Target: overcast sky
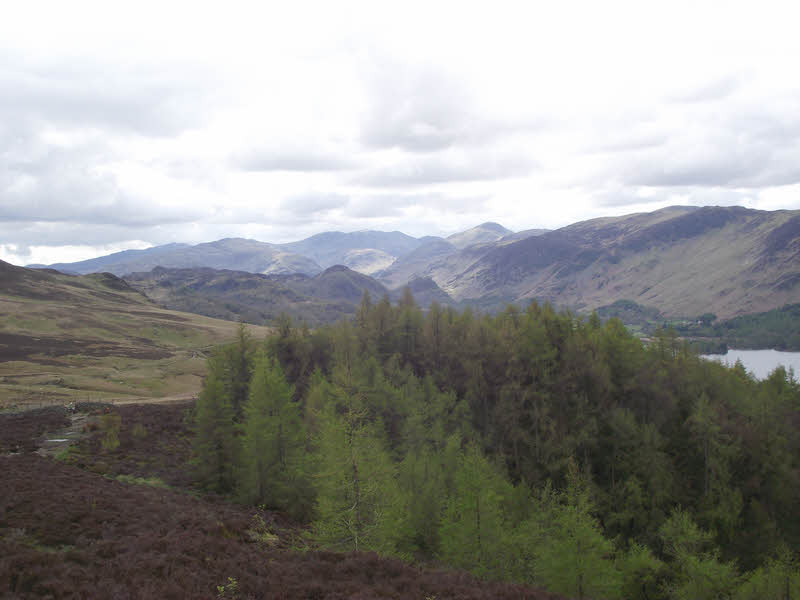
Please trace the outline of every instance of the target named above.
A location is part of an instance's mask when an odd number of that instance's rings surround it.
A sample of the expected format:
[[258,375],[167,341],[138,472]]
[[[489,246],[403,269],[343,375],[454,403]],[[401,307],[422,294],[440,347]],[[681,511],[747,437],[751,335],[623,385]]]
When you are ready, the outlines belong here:
[[491,219],[513,230],[557,227],[588,218],[652,210],[672,204],[739,205],[767,210],[800,208],[800,16],[791,2],[498,2],[337,2],[214,3],[211,10],[196,2],[71,2],[8,2],[0,20],[0,258],[17,264],[79,260],[119,250],[175,242],[194,243],[239,236],[272,242],[294,241],[325,230],[400,230],[415,236],[448,234]]

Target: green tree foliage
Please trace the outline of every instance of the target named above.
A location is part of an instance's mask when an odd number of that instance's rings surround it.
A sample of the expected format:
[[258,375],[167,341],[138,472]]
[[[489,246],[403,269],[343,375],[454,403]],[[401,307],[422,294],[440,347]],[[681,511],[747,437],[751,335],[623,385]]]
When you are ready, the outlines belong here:
[[460,455],[453,478],[453,487],[440,524],[441,557],[449,564],[468,569],[481,576],[503,577],[508,562],[508,528],[510,524],[505,510],[512,494],[512,487],[500,470],[490,463],[479,448],[473,445]]
[[617,562],[617,567],[620,571],[621,583],[621,597],[627,600],[654,600],[661,597],[666,574],[666,565],[656,557],[650,549],[646,546],[633,542],[625,555],[621,556]]
[[241,420],[243,408],[248,396],[248,387],[252,372],[252,364],[255,348],[255,344],[244,324],[240,323],[237,332],[235,342],[217,348],[208,361],[208,370],[223,387],[233,409],[235,420]]
[[222,382],[218,379],[214,369],[211,368],[195,407],[195,434],[193,442],[193,462],[198,483],[204,488],[222,493],[231,491],[234,486],[234,471],[237,458],[234,418],[234,411],[229,394]]
[[731,597],[739,582],[739,576],[734,562],[724,562],[720,560],[716,549],[709,549],[713,536],[697,526],[691,517],[685,511],[675,510],[660,530],[665,552],[672,560],[673,578],[668,587],[669,597],[678,600],[713,600],[719,598]]
[[[742,370],[700,360],[671,330],[658,330],[646,345],[628,333],[618,319],[580,318],[537,303],[491,315],[433,305],[424,313],[407,292],[395,307],[386,296],[376,302],[365,294],[354,320],[312,331],[284,319],[263,347],[267,358],[255,359],[254,345],[242,331],[237,342],[211,356],[207,382],[197,407],[196,455],[201,483],[213,489],[231,489],[230,460],[239,465],[239,494],[253,502],[313,507],[311,534],[320,544],[337,549],[371,549],[425,560],[437,558],[487,577],[527,581],[578,597],[673,598],[750,597],[782,593],[770,581],[778,577],[791,592],[797,565],[788,558],[800,552],[800,482],[800,384],[782,368],[758,382]],[[232,398],[248,399],[237,416]],[[293,462],[294,452],[314,460]]]
[[371,550],[387,553],[395,553],[395,541],[399,530],[398,491],[395,477],[396,469],[389,456],[380,429],[367,419],[367,413],[354,396],[339,388],[334,391],[337,402],[344,410],[338,415],[335,405],[329,406],[319,418],[319,432],[316,444],[316,479],[317,501],[312,530],[314,539],[326,547],[338,550]]
[[778,552],[776,558],[770,558],[763,566],[758,568],[746,576],[743,583],[734,596],[734,600],[790,600],[794,598],[800,598],[800,561],[784,546]]
[[579,472],[575,463],[571,461],[566,488],[559,503],[552,507],[551,516],[546,526],[535,561],[536,580],[541,582],[550,590],[580,599],[587,598],[618,598],[620,592],[621,578],[614,561],[614,544],[604,537],[601,526],[592,513],[593,509],[587,482]]
[[281,368],[275,361],[262,354],[255,359],[252,379],[249,388],[249,399],[244,408],[238,488],[242,498],[251,503],[285,510],[300,518],[310,514],[309,499],[310,495],[305,454],[305,434],[300,417],[299,406],[292,400],[293,388],[286,381]]

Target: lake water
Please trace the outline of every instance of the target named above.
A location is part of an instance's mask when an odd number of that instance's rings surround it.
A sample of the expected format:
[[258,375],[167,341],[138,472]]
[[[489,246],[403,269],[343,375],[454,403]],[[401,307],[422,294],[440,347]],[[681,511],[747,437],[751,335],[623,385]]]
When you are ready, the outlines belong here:
[[784,352],[773,350],[739,350],[729,349],[726,355],[703,355],[703,358],[714,360],[733,366],[737,360],[741,361],[747,371],[751,373],[758,379],[765,379],[778,365],[783,365],[786,369],[793,368],[796,377],[800,377],[800,352]]

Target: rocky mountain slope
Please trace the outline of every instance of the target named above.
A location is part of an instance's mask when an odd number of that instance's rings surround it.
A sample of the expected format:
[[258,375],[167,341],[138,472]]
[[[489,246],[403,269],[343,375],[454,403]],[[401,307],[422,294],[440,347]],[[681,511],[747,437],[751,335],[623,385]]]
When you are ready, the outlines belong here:
[[800,211],[759,211],[736,207],[670,207],[656,212],[582,222],[557,230],[493,248],[457,274],[433,273],[433,277],[446,292],[458,299],[482,298],[488,295],[500,295],[522,301],[530,299],[548,300],[560,305],[589,310],[622,299],[630,299],[642,305],[656,308],[666,315],[697,315],[711,311],[722,318],[776,308],[800,300]]

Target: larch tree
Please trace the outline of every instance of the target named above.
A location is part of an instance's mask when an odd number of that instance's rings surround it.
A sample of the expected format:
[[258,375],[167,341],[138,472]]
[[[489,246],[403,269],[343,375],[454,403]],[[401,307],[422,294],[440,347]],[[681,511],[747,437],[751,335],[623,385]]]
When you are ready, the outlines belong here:
[[239,488],[241,496],[247,501],[289,511],[298,516],[306,515],[310,506],[310,496],[304,461],[305,436],[298,406],[293,400],[293,387],[289,385],[279,364],[273,359],[261,354],[256,358],[249,390],[249,397],[244,409],[241,444],[241,456],[239,474]]
[[234,466],[236,458],[236,446],[234,412],[229,393],[214,369],[210,369],[202,391],[197,401],[195,416],[193,448],[193,462],[198,482],[202,487],[221,493],[230,491],[234,485]]
[[[383,433],[378,423],[367,420],[367,413],[356,397],[336,386],[337,402],[328,406],[318,421],[319,433],[316,440],[315,467],[315,484],[317,495],[314,520],[312,524],[313,537],[324,546],[341,551],[371,550],[389,554],[395,553],[395,540],[400,530],[396,470],[387,451]],[[344,410],[338,415],[336,403]]]
[[561,503],[554,508],[551,528],[540,547],[535,560],[536,581],[545,585],[549,590],[580,599],[591,598],[596,600],[619,597],[621,579],[614,562],[614,544],[604,537],[600,524],[592,513],[594,508],[590,498],[587,481],[579,471],[575,462],[571,459],[569,466],[566,491],[562,494]]

